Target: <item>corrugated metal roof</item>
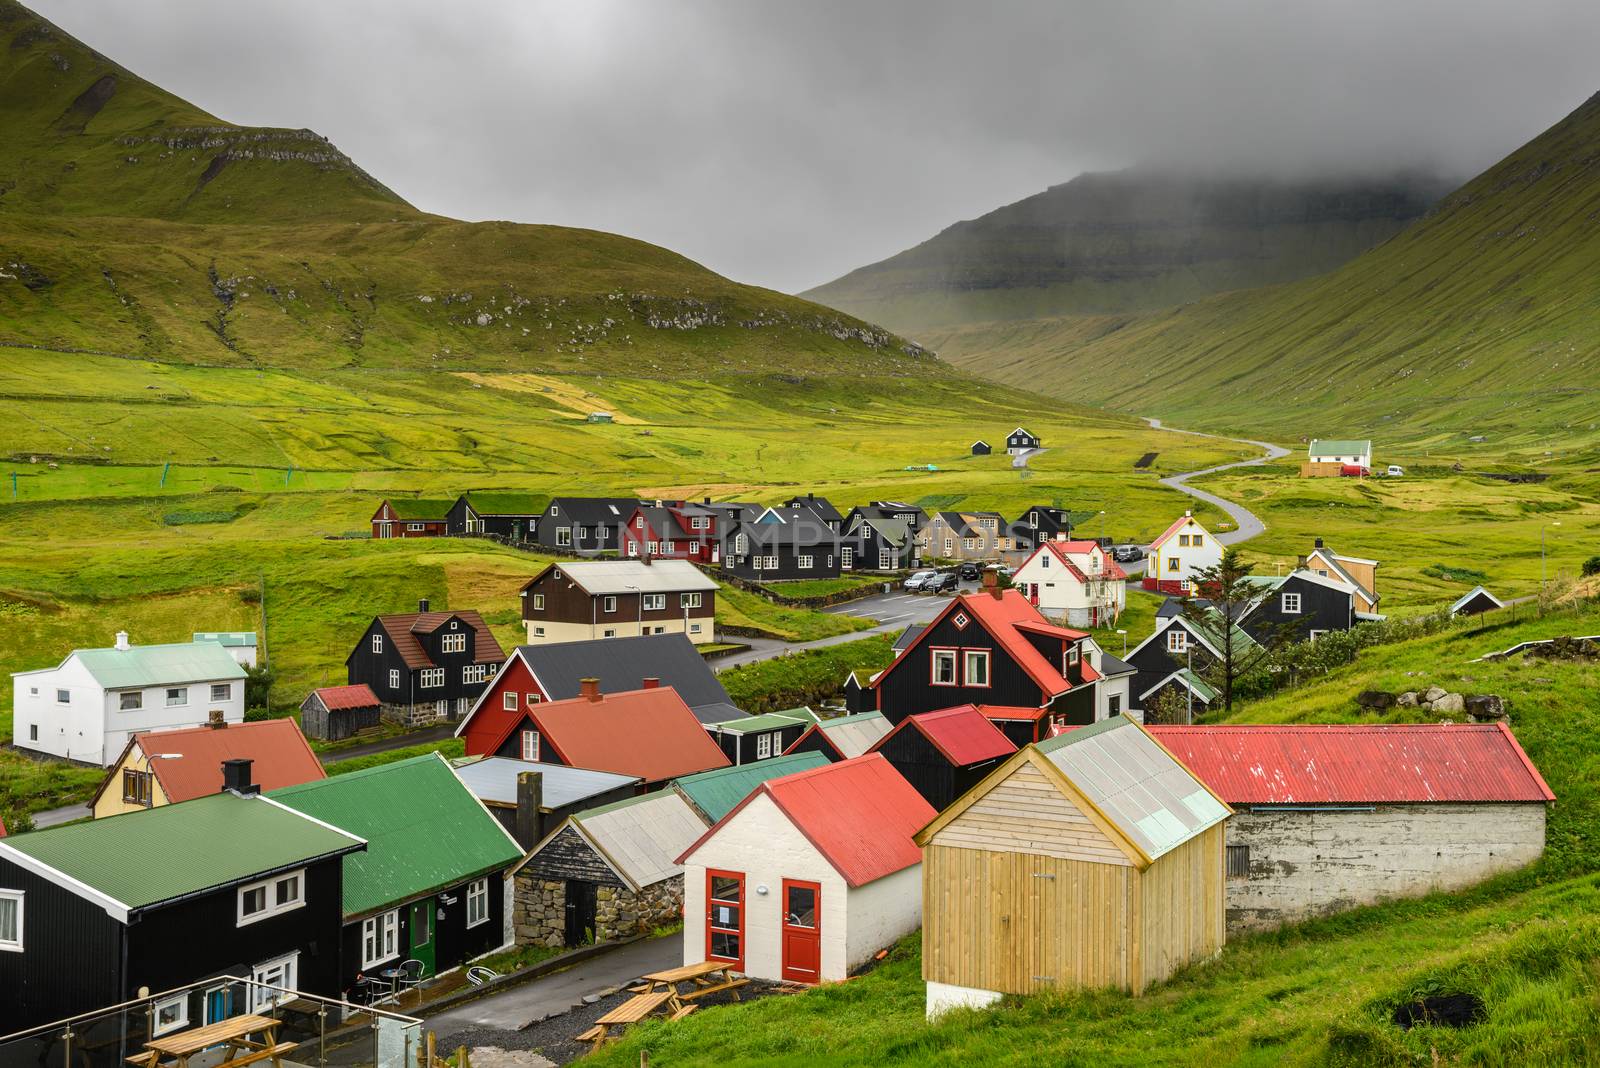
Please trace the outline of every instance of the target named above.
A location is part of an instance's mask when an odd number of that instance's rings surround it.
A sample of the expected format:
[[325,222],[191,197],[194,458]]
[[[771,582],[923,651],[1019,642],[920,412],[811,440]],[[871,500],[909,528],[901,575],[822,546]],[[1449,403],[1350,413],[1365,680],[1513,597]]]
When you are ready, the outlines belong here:
[[1037,748],[1151,861],[1228,817],[1229,811],[1202,783],[1134,722],[1121,715],[1038,744]]
[[139,688],[204,681],[242,679],[246,677],[245,669],[217,642],[191,642],[154,645],[132,645],[127,649],[103,648],[75,650],[68,658],[76,657],[102,687],[109,689]]
[[846,759],[861,756],[870,750],[874,744],[891,730],[893,726],[878,710],[823,721],[817,726]]
[[582,832],[604,855],[622,877],[638,889],[681,873],[682,869],[676,857],[706,830],[706,824],[683,797],[673,790],[661,790],[577,814],[572,819]]
[[648,564],[635,560],[615,560],[562,562],[551,566],[591,595],[620,595],[637,591],[645,593],[716,590],[719,585],[688,561],[672,559],[657,559]]
[[147,756],[152,753],[180,755],[181,759],[162,759],[151,762],[152,771],[170,802],[181,802],[219,792],[223,786],[222,762],[231,759],[251,759],[251,779],[265,791],[325,778],[322,764],[311,750],[295,720],[286,718],[231,724],[219,729],[208,726],[166,731],[142,732],[133,738]]
[[801,724],[808,724],[819,722],[814,715],[802,714],[798,712],[775,712],[761,715],[745,716],[731,722],[722,723],[718,725],[720,731],[739,734],[774,730]]
[[873,751],[879,751],[889,738],[903,730],[916,730],[923,734],[944,756],[952,765],[963,767],[1009,756],[1018,748],[974,706],[968,704],[909,716],[873,746]]
[[381,703],[368,684],[360,684],[320,688],[313,691],[325,708],[331,711],[358,708],[367,708],[378,707]]
[[784,755],[744,765],[713,770],[677,779],[673,784],[712,821],[719,820],[746,798],[760,784],[769,780],[820,766],[828,762],[826,756],[817,752],[810,751]]
[[[581,697],[563,701],[538,703],[525,711],[542,735],[542,744],[551,745],[566,764],[638,777],[650,783],[727,765],[730,761],[671,686],[602,695],[597,701]],[[494,751],[516,727],[516,722],[509,723],[502,737],[489,748]]]
[[503,757],[490,756],[453,763],[459,777],[477,797],[486,802],[508,805],[517,804],[517,779],[521,772],[536,772],[542,775],[542,799],[544,807],[552,809],[562,808],[602,794],[640,782],[639,777]]
[[1432,802],[1545,802],[1555,797],[1505,724],[1356,724],[1230,725],[1152,726],[1149,731],[1230,804],[1366,804]]
[[217,642],[227,647],[254,647],[258,644],[256,632],[251,631],[245,632],[193,632],[192,640],[196,642],[207,641]]
[[13,849],[133,909],[203,890],[246,880],[258,873],[302,863],[362,845],[358,836],[326,827],[258,798],[219,793],[194,800],[6,838],[0,850]]
[[362,915],[510,865],[522,855],[519,847],[456,776],[441,756],[433,753],[272,792],[271,799],[367,839],[367,851],[347,857],[344,863],[344,911],[347,916]]
[[1369,454],[1371,450],[1371,441],[1354,439],[1313,439],[1308,446],[1308,456],[1353,454],[1358,455]]

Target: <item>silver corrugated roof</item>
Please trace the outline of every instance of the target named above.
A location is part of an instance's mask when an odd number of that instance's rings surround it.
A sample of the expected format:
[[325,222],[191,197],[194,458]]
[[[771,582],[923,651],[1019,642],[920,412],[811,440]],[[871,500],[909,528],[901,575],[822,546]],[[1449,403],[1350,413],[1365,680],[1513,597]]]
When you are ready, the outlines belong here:
[[456,764],[457,774],[475,796],[486,802],[515,805],[517,801],[517,776],[524,771],[540,772],[543,776],[542,793],[544,806],[554,810],[640,782],[637,777],[503,757],[486,757]]
[[880,712],[869,712],[821,721],[820,728],[847,759],[862,755],[894,727]]
[[650,593],[711,591],[719,588],[716,583],[688,561],[665,559],[646,564],[637,560],[565,562],[557,567],[591,595],[617,595],[636,592]]
[[622,877],[639,889],[680,873],[682,869],[675,860],[704,833],[708,826],[680,794],[669,789],[577,814],[573,819],[580,829],[610,860]]

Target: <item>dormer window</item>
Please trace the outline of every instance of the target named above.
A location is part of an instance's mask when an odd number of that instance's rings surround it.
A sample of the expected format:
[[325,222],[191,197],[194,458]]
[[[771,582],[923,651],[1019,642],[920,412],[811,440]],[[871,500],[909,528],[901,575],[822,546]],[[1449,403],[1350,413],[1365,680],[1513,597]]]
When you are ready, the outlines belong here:
[[1065,665],[1069,668],[1074,668],[1078,666],[1080,661],[1080,648],[1076,645],[1069,645],[1065,651]]
[[1188,646],[1188,633],[1181,629],[1175,628],[1168,631],[1167,636],[1167,648],[1170,653],[1186,653]]

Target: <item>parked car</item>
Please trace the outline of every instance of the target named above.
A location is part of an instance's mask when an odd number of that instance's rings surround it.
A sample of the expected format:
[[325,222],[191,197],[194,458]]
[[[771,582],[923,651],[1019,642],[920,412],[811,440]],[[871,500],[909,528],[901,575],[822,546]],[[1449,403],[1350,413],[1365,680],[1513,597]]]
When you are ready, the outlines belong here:
[[993,571],[1010,579],[1014,572],[1010,566],[1003,564],[990,564],[988,569]]
[[924,585],[923,591],[928,593],[937,594],[957,591],[959,587],[959,579],[957,574],[953,572],[946,572],[935,576]]
[[927,582],[937,577],[937,572],[930,570],[922,570],[914,573],[904,581],[903,588],[908,591],[917,591],[923,589]]
[[1113,548],[1112,558],[1118,562],[1136,562],[1146,557],[1143,547],[1135,545],[1124,545]]
[[960,564],[957,571],[958,575],[961,580],[974,581],[978,580],[982,571],[975,562],[968,561]]
[[1405,472],[1402,466],[1391,464],[1386,469],[1386,475],[1390,477],[1397,477],[1404,476]]

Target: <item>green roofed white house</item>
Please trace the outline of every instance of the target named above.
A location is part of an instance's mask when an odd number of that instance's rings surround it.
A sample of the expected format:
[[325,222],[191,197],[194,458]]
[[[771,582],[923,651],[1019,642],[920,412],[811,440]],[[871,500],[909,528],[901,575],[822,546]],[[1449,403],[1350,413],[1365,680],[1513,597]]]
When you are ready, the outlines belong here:
[[220,644],[227,649],[237,662],[246,667],[253,667],[257,665],[258,657],[258,639],[255,631],[212,632],[194,632],[192,638],[194,642],[210,641]]
[[754,763],[781,755],[810,727],[820,722],[820,718],[808,706],[788,710],[747,717],[705,725],[730,762],[736,766]]
[[519,845],[463,783],[442,756],[433,753],[271,792],[270,800],[363,837],[368,849],[345,859],[342,951],[346,987],[353,986],[361,973],[372,974],[416,960],[413,970],[427,978],[509,944],[506,871],[523,856]]
[[709,824],[718,821],[741,802],[763,782],[820,766],[829,762],[822,753],[813,751],[778,756],[751,764],[716,769],[678,778],[671,784]]
[[1308,446],[1308,462],[1315,464],[1323,463],[1347,465],[1359,465],[1366,468],[1371,468],[1372,445],[1370,440],[1352,439],[1313,439]]
[[[68,825],[0,839],[0,1034],[6,1034],[137,997],[140,990],[163,991],[228,975],[329,997],[340,994],[339,943],[344,859],[364,849],[363,839],[252,793],[247,768],[233,767],[226,781],[235,788],[186,802],[128,813],[120,818]],[[278,995],[268,989],[210,997],[198,992],[154,1003],[156,1033],[207,1022],[207,1014],[265,1009]]]
[[244,669],[224,645],[215,641],[133,646],[126,632],[117,632],[114,647],[74,650],[56,667],[13,673],[13,743],[20,749],[105,768],[116,761],[134,733],[205,725],[217,714],[226,723],[244,722]]

